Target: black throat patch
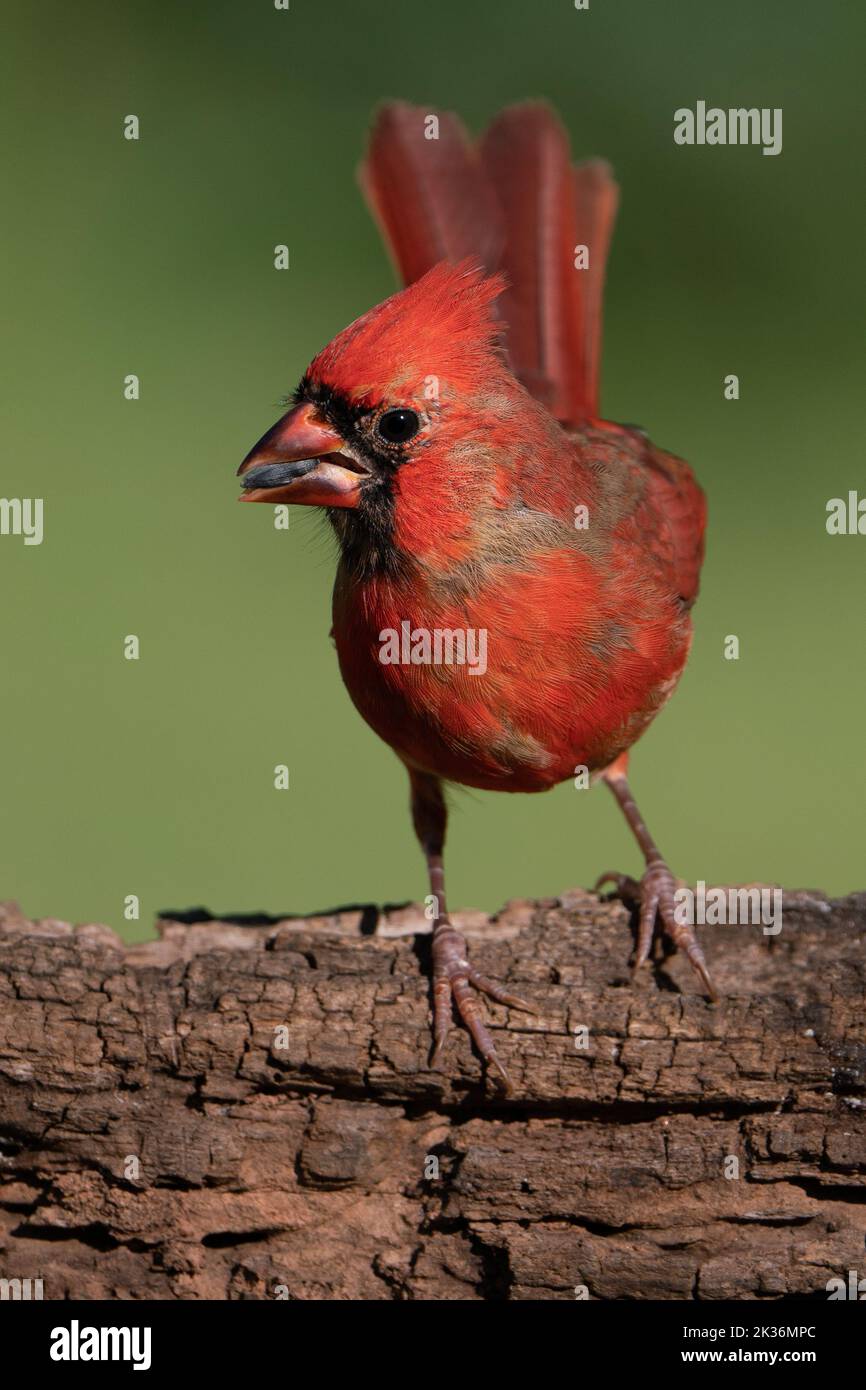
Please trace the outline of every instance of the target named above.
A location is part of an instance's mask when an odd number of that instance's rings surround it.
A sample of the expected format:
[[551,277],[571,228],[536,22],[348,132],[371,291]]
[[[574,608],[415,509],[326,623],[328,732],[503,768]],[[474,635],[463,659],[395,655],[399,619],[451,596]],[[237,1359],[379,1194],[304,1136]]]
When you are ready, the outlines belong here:
[[336,431],[361,457],[372,472],[361,483],[359,502],[356,508],[326,508],[328,517],[340,544],[343,562],[352,577],[359,581],[379,577],[397,578],[410,572],[413,566],[410,556],[394,544],[394,477],[405,457],[404,451],[377,439],[373,422],[380,408],[360,406],[327,385],[305,377],[294,392],[292,404],[311,403]]

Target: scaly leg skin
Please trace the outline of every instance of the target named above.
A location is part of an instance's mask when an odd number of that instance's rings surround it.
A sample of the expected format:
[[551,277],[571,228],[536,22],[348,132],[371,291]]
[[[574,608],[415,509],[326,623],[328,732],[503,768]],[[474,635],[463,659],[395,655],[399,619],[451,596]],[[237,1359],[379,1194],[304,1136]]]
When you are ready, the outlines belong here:
[[508,993],[481,974],[469,963],[465,938],[450,922],[446,906],[443,855],[447,816],[441,781],[432,775],[408,767],[411,786],[411,805],[414,828],[427,860],[431,894],[434,900],[434,924],[432,938],[433,984],[433,1023],[434,1043],[429,1065],[434,1068],[439,1065],[451,1022],[453,1001],[482,1058],[506,1092],[512,1089],[510,1078],[498,1056],[491,1036],[481,1017],[473,988],[505,1005],[532,1013],[533,1009],[519,997]]
[[626,777],[628,756],[625,752],[601,774],[621,807],[645,858],[646,868],[639,884],[629,876],[610,872],[603,874],[595,884],[595,892],[606,882],[613,881],[617,895],[639,907],[638,940],[633,970],[637,971],[648,959],[652,943],[656,917],[660,919],[663,930],[677,948],[684,951],[712,1001],[717,999],[702,950],[697,940],[693,925],[676,921],[674,896],[677,883],[641,818]]

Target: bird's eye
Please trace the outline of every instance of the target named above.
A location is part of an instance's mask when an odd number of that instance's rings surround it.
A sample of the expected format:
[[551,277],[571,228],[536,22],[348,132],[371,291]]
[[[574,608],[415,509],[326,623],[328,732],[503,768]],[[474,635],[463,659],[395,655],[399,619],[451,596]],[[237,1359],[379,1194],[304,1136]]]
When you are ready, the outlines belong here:
[[417,413],[410,409],[399,408],[385,411],[377,422],[377,431],[381,438],[390,443],[401,444],[409,440],[417,434],[421,426],[421,422]]

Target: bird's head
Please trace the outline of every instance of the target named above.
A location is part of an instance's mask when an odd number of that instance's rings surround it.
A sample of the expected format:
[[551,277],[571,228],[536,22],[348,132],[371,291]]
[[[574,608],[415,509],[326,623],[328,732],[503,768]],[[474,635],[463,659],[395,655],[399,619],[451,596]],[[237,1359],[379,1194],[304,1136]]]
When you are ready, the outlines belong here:
[[293,406],[255,445],[237,471],[243,478],[243,501],[299,503],[327,508],[341,541],[382,554],[390,546],[417,553],[427,534],[453,533],[458,519],[467,517],[494,485],[496,441],[528,398],[511,374],[499,344],[501,324],[495,317],[494,302],[504,285],[499,276],[488,277],[470,261],[455,265],[443,261],[412,285],[382,302],[345,329],[313,360],[295,393]]

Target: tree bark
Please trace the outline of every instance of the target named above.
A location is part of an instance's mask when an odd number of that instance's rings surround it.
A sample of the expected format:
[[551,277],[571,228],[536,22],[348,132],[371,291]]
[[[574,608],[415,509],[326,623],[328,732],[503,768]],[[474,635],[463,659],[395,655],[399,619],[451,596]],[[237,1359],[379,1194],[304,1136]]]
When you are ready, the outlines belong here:
[[429,1071],[429,944],[421,908],[351,908],[310,918],[213,921],[206,912],[165,915],[159,940],[127,948],[109,928],[26,921],[12,904],[0,915],[0,1277],[43,1280],[45,1298],[544,1299],[681,1299],[826,1297],[827,1280],[866,1270],[866,951],[866,892],[831,902],[818,893],[785,893],[783,930],[774,938],[754,926],[699,929],[721,1002],[706,1003],[685,959],[672,955],[629,981],[632,921],[623,907],[578,890],[545,902],[511,902],[499,915],[457,914],[476,965],[535,1004],[535,1017],[483,1002],[516,1090],[506,1097],[485,1079],[464,1031],[455,1025],[444,1070]]

